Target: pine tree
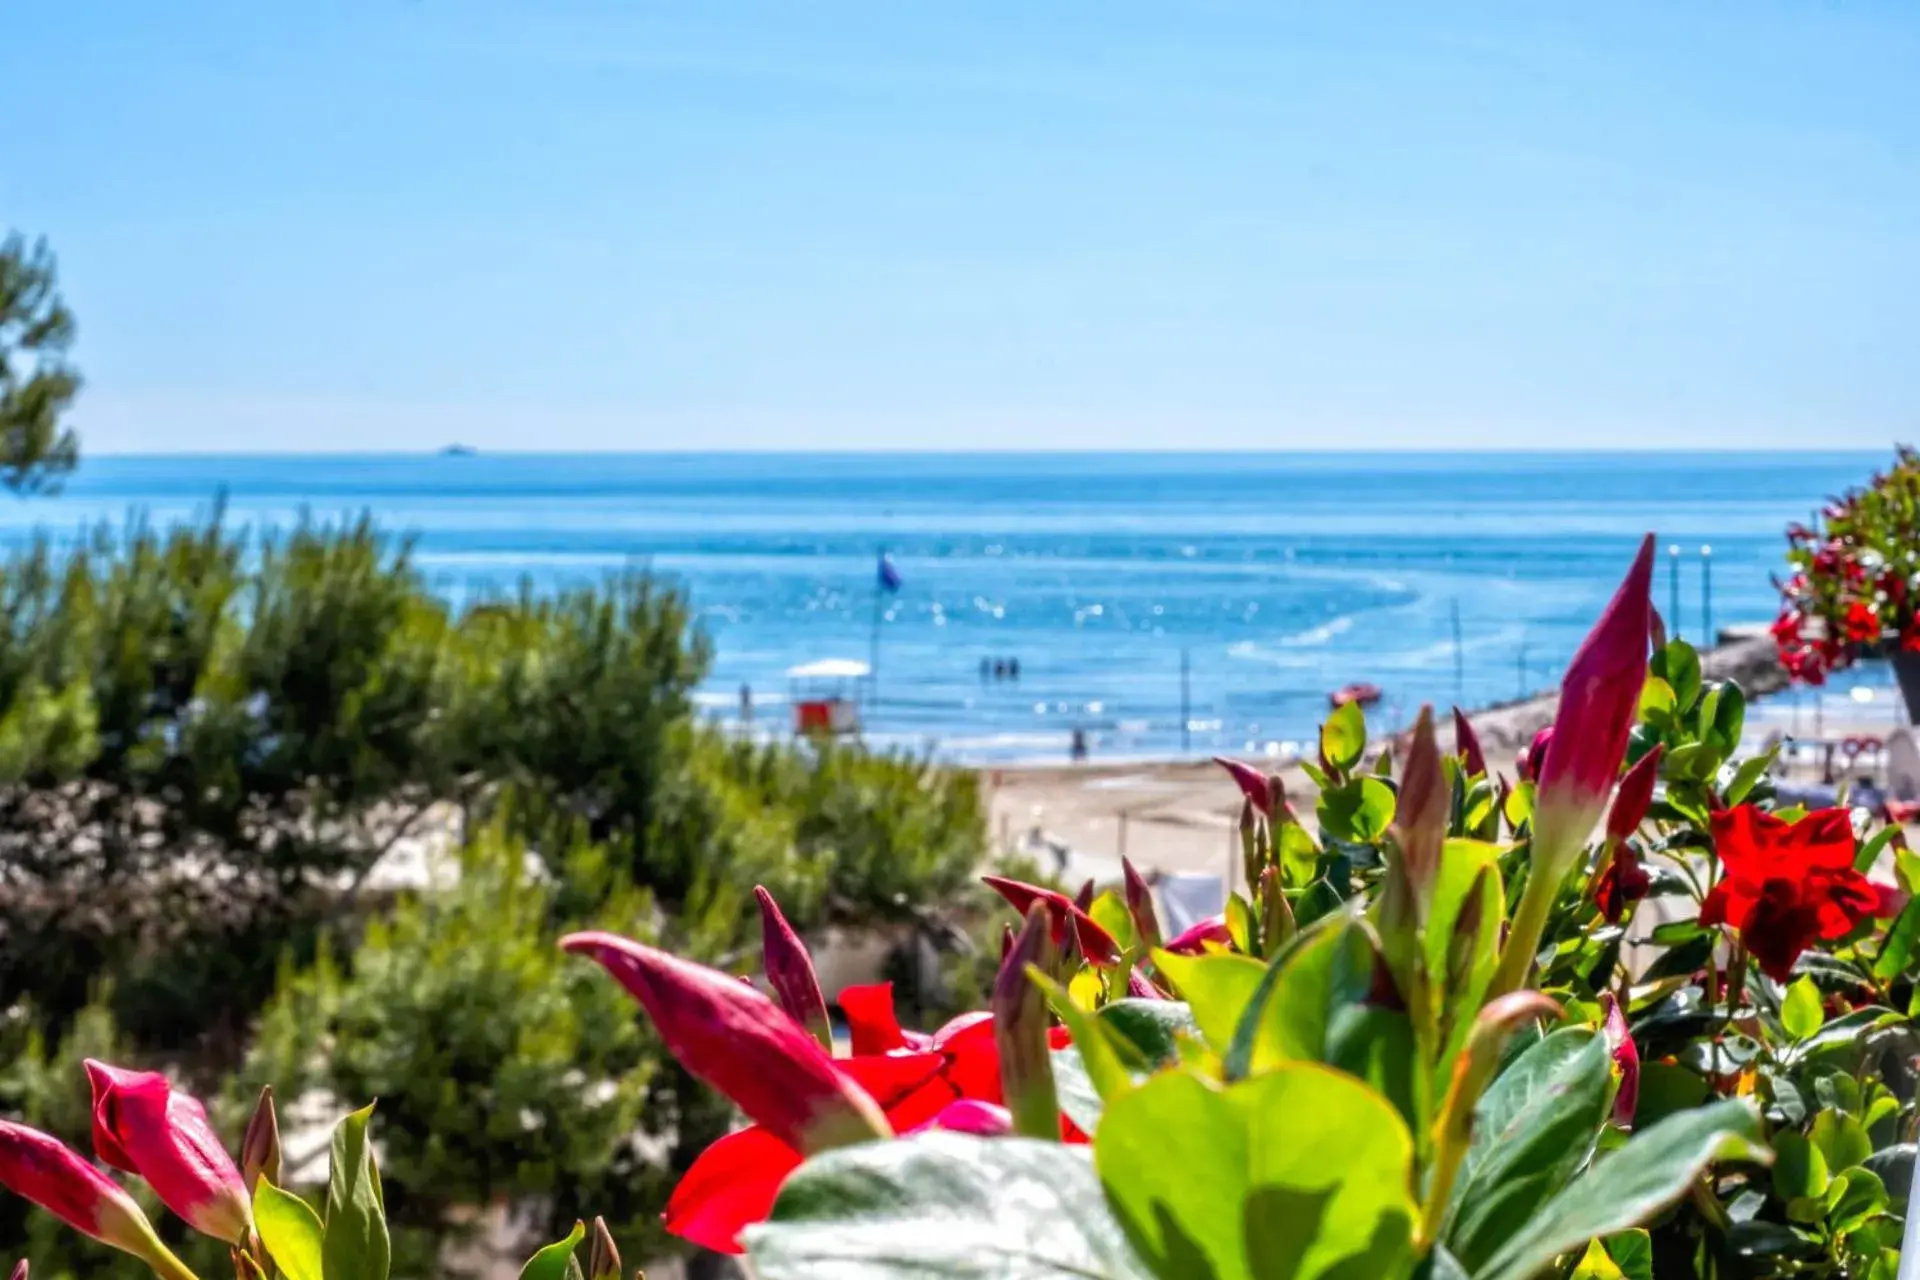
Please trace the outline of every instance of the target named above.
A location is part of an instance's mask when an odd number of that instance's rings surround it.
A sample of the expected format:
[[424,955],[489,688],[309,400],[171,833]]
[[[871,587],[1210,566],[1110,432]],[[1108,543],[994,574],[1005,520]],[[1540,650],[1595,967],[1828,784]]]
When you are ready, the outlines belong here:
[[61,421],[81,387],[81,377],[65,358],[75,332],[74,320],[57,292],[55,258],[42,238],[30,247],[16,232],[0,240],[0,482],[22,494],[55,488],[78,461],[78,439]]

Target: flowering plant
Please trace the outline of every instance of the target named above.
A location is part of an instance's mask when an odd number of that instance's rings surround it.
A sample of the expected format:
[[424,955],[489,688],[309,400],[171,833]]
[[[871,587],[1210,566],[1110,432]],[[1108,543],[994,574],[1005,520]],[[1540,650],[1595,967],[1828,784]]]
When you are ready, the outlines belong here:
[[1920,581],[1920,452],[1902,445],[1891,469],[1874,475],[1869,485],[1831,500],[1813,526],[1791,523],[1786,529],[1792,573],[1778,585],[1783,602],[1773,628],[1783,665],[1794,679],[1818,686],[1828,674],[1890,644],[1905,652],[1920,652],[1920,623],[1914,589]]
[[[707,1247],[741,1254],[759,1280],[874,1280],[992,1276],[1129,1280],[1525,1280],[1529,1277],[1895,1277],[1913,1162],[1920,864],[1892,828],[1868,835],[1850,812],[1780,807],[1768,779],[1770,756],[1739,760],[1745,705],[1737,684],[1708,681],[1685,643],[1650,645],[1650,540],[1567,671],[1555,720],[1511,781],[1489,762],[1465,716],[1444,750],[1431,713],[1372,757],[1361,709],[1345,706],[1322,727],[1310,832],[1277,777],[1225,760],[1242,797],[1244,883],[1218,918],[1165,938],[1141,876],[1098,895],[990,880],[1016,912],[989,1006],[924,1035],[900,1027],[885,987],[843,993],[851,1044],[838,1046],[809,954],[769,894],[760,894],[765,988],[610,932],[570,934],[564,949],[596,962],[630,992],[681,1065],[734,1102],[749,1123],[703,1152],[665,1207],[669,1230]],[[336,1134],[324,1216],[279,1186],[270,1106],[257,1113],[235,1166],[193,1106],[152,1078],[96,1067],[95,1149],[107,1163],[139,1173],[193,1227],[231,1241],[242,1275],[387,1280],[380,1184],[361,1111]],[[185,1275],[110,1179],[49,1137],[0,1128],[0,1182],[179,1280]],[[576,1261],[581,1228],[528,1263],[526,1276],[607,1278],[611,1241]]]

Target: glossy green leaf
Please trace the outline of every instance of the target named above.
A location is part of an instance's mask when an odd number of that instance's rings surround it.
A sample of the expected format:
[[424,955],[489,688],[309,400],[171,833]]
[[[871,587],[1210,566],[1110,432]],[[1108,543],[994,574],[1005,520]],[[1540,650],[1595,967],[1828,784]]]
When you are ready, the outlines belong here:
[[1076,1002],[1065,988],[1033,967],[1029,967],[1029,976],[1068,1031],[1073,1047],[1077,1048],[1088,1079],[1103,1103],[1119,1092],[1131,1087],[1135,1070],[1146,1071],[1148,1064],[1131,1043],[1122,1040],[1102,1023],[1093,1012]]
[[903,1140],[840,1148],[809,1160],[784,1182],[769,1220],[744,1232],[755,1276],[762,1280],[969,1280],[1002,1276],[1033,1280],[1150,1280],[1153,1274],[1133,1249],[1110,1212],[1085,1148],[1018,1138],[993,1138],[938,1132]]
[[1772,1174],[1772,1184],[1775,1194],[1783,1201],[1824,1198],[1830,1181],[1829,1172],[1824,1155],[1806,1136],[1787,1130],[1774,1136],[1773,1145],[1776,1158]]
[[1174,983],[1181,998],[1187,1004],[1203,1038],[1215,1052],[1224,1054],[1230,1045],[1240,1018],[1266,971],[1266,966],[1250,957],[1221,953],[1198,956],[1180,956],[1157,950],[1153,954],[1155,969]]
[[1327,916],[1296,938],[1296,943],[1272,962],[1244,1006],[1225,1057],[1227,1078],[1236,1080],[1289,1060],[1324,1061],[1329,1020],[1334,1008],[1365,996],[1372,973],[1372,951],[1363,935],[1348,915]]
[[1820,992],[1810,977],[1802,976],[1789,985],[1782,1002],[1781,1015],[1782,1025],[1795,1040],[1806,1040],[1819,1031],[1825,1021]]
[[1746,800],[1758,782],[1770,772],[1778,753],[1777,747],[1742,762],[1735,771],[1733,777],[1724,790],[1723,799],[1729,806],[1739,804]]
[[1736,682],[1728,681],[1716,685],[1702,709],[1702,736],[1724,760],[1738,749],[1744,727],[1746,700],[1744,692]]
[[1586,1241],[1642,1225],[1680,1197],[1714,1161],[1724,1159],[1765,1160],[1768,1152],[1758,1143],[1759,1119],[1743,1102],[1729,1100],[1676,1115],[1635,1135],[1622,1149],[1600,1158],[1589,1172],[1552,1199],[1522,1225],[1475,1276],[1476,1280],[1529,1280],[1543,1273],[1556,1257],[1582,1247]]
[[1088,913],[1116,942],[1124,951],[1134,948],[1137,942],[1132,915],[1123,898],[1117,891],[1109,890],[1097,896]]
[[1207,1276],[1217,1280],[1395,1279],[1412,1269],[1412,1140],[1402,1120],[1378,1095],[1344,1073],[1297,1062],[1221,1089],[1187,1072],[1164,1073],[1116,1101],[1108,1110],[1094,1156],[1112,1206],[1139,1250],[1161,1277]]
[[1874,977],[1882,982],[1890,981],[1904,972],[1912,958],[1916,944],[1920,939],[1920,897],[1912,897],[1907,902],[1889,929],[1872,969]]
[[374,1109],[372,1104],[343,1118],[333,1131],[323,1253],[325,1275],[353,1280],[387,1280],[390,1263],[390,1241],[384,1213],[383,1192],[367,1129]]
[[1666,681],[1673,691],[1677,711],[1682,714],[1691,709],[1701,692],[1701,668],[1697,653],[1691,645],[1681,640],[1675,640],[1653,655],[1650,665],[1650,674]]
[[1825,1110],[1816,1115],[1809,1137],[1819,1149],[1829,1170],[1836,1173],[1862,1164],[1873,1152],[1873,1144],[1860,1120],[1855,1116],[1832,1110]]
[[575,1250],[584,1238],[585,1232],[584,1224],[577,1220],[570,1233],[561,1240],[543,1247],[528,1261],[520,1274],[522,1280],[567,1280]]
[[1649,676],[1643,685],[1638,705],[1638,717],[1663,730],[1671,721],[1675,712],[1676,700],[1673,689],[1661,678]]
[[1649,1233],[1643,1229],[1632,1229],[1608,1236],[1603,1242],[1607,1254],[1621,1274],[1628,1280],[1653,1280],[1653,1249]]
[[1562,1190],[1588,1160],[1609,1115],[1613,1091],[1610,1053],[1604,1038],[1580,1027],[1555,1031],[1526,1050],[1494,1080],[1476,1106],[1472,1141],[1462,1166],[1443,1238],[1454,1256],[1477,1276],[1480,1267],[1554,1195]]
[[1084,1064],[1079,1049],[1069,1046],[1050,1052],[1058,1103],[1063,1113],[1084,1132],[1091,1135],[1096,1131],[1104,1109],[1103,1101]]
[[255,1184],[253,1207],[256,1228],[267,1253],[286,1280],[322,1280],[324,1230],[319,1215],[300,1197],[275,1186],[263,1176]]
[[1357,702],[1349,702],[1334,711],[1321,728],[1321,751],[1324,758],[1335,769],[1343,772],[1352,768],[1360,759],[1365,747],[1366,735],[1363,711]]
[[1129,998],[1111,1002],[1100,1009],[1098,1015],[1108,1029],[1130,1043],[1150,1067],[1156,1068],[1173,1064],[1178,1060],[1177,1038],[1181,1036],[1198,1037],[1200,1033],[1190,1007],[1185,1002]]
[[1382,839],[1392,822],[1396,806],[1396,795],[1388,784],[1375,777],[1368,776],[1355,779],[1345,785],[1322,792],[1319,798],[1316,814],[1323,836],[1342,841],[1369,843]]

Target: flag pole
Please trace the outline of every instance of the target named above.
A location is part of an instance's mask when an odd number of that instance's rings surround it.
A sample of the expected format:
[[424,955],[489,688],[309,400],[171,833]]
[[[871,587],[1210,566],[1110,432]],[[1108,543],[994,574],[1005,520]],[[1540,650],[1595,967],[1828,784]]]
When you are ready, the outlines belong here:
[[878,567],[885,564],[886,550],[884,546],[879,549],[873,585],[873,605],[870,635],[870,654],[868,684],[869,702],[875,707],[879,704],[877,694],[883,600],[885,593],[885,585]]

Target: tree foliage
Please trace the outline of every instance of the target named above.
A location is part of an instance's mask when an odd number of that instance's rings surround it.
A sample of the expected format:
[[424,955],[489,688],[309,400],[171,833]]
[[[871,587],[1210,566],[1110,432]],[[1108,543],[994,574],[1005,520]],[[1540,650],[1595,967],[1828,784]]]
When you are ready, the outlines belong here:
[[24,493],[56,486],[78,461],[78,439],[62,419],[80,390],[81,378],[66,358],[75,333],[74,319],[57,292],[56,261],[43,238],[30,245],[16,232],[0,240],[0,483]]

